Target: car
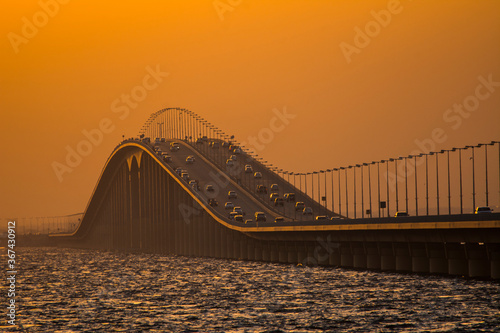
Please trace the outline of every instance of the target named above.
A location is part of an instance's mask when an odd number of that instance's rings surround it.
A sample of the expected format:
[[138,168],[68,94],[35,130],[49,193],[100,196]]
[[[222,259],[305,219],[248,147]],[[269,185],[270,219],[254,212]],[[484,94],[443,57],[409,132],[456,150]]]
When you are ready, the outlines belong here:
[[223,148],[226,148],[230,146],[229,142],[223,142],[222,145]]
[[157,143],[161,142],[160,139],[161,138],[155,138],[155,143]]
[[295,211],[302,211],[305,207],[305,203],[303,202],[296,202],[295,207]]
[[474,215],[475,214],[487,214],[492,213],[493,210],[489,207],[485,206],[481,207],[476,207]]
[[189,187],[190,185],[193,189],[197,190],[199,189],[198,182],[195,180],[190,180],[189,183]]
[[285,200],[288,202],[295,202],[295,193],[285,193],[284,196]]
[[214,186],[212,184],[208,184],[207,186],[206,184],[205,191],[208,192],[215,192]]
[[203,142],[207,142],[208,140],[207,136],[202,136],[202,138],[201,138]]
[[266,186],[262,185],[257,185],[256,192],[258,193],[262,193],[267,194],[267,190]]
[[193,164],[195,160],[194,156],[190,155],[186,158],[186,163],[189,164]]
[[227,159],[226,161],[226,165],[227,167],[231,167],[234,166],[234,161],[231,159]]
[[231,189],[228,193],[228,199],[237,199],[237,192],[232,190]]
[[311,207],[305,207],[302,212],[303,215],[312,215],[313,213],[313,211]]
[[278,197],[274,199],[274,205],[277,206],[284,206],[284,199],[282,197]]
[[210,147],[214,149],[218,149],[220,146],[219,142],[216,142],[214,141],[210,143]]
[[172,157],[170,155],[166,154],[162,154],[163,160],[166,162],[172,162]]
[[316,216],[315,220],[318,221],[327,221],[329,220],[327,216]]
[[154,146],[154,151],[157,152],[161,152],[160,147],[158,146]]
[[232,211],[237,212],[242,215],[246,215],[246,214],[242,209],[241,207],[237,206],[232,209],[234,210]]
[[251,223],[254,221],[250,219],[246,219],[248,220],[245,220],[244,224],[245,223],[246,224]]
[[274,202],[275,199],[279,197],[279,194],[274,192],[275,193],[271,193],[269,197],[270,201]]
[[265,223],[266,219],[266,216],[264,212],[256,212],[255,211],[254,218],[256,222],[260,221],[264,221]]
[[166,139],[165,138],[161,138],[160,141],[161,142],[165,143],[166,141]]
[[202,138],[198,138],[196,141],[196,144],[203,144],[203,142]]
[[231,155],[230,158],[231,160],[236,161],[237,159],[236,155]]
[[234,154],[241,154],[242,152],[241,148],[237,147],[239,148],[235,148],[233,151]]
[[276,191],[275,192],[279,191],[279,187],[278,184],[273,184],[270,186],[270,190],[272,191]]
[[245,173],[253,173],[253,169],[252,166],[247,164],[246,166],[245,164],[245,170],[244,168]]
[[243,217],[243,215],[237,214],[239,215],[235,215],[233,219],[234,219],[235,222],[244,222]]
[[284,218],[280,216],[279,216],[275,218],[274,222],[276,223],[280,222],[284,222]]
[[183,170],[181,167],[179,167],[175,169],[175,171],[178,175],[182,175],[181,174]]
[[216,199],[212,198],[211,197],[208,201],[208,204],[213,207],[217,207],[218,205],[218,201]]
[[396,212],[395,217],[406,217],[410,215],[406,212]]
[[235,150],[233,149],[240,148],[236,145],[233,144],[229,145],[229,151],[233,152]]
[[228,210],[230,209],[231,210],[235,209],[234,208],[234,204],[231,202],[226,202],[225,205],[225,209]]
[[340,216],[332,216],[330,220],[332,221],[336,221],[344,219]]
[[234,217],[238,215],[240,215],[236,212],[230,212],[228,217],[229,217],[230,220],[234,220]]
[[189,174],[186,172],[182,172],[181,174],[181,178],[185,180],[185,181],[189,181],[190,180],[189,178]]
[[178,151],[180,148],[179,144],[176,142],[171,142],[170,145],[170,150],[176,152],[174,151]]
[[262,177],[262,176],[261,172],[255,172],[254,174],[254,178],[259,179],[263,178]]

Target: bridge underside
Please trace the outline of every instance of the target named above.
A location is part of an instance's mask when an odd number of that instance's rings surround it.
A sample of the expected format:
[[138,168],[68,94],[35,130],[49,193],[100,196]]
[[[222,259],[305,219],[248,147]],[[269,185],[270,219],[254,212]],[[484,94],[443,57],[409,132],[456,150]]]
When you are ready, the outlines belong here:
[[281,231],[275,228],[268,231],[234,227],[223,224],[203,206],[196,199],[154,154],[139,145],[116,150],[108,162],[89,204],[79,229],[72,235],[52,237],[58,246],[126,251],[136,251],[169,254],[314,265],[327,265],[354,268],[406,272],[446,274],[500,279],[500,252],[498,228],[484,229],[477,231],[455,229],[451,230],[350,230],[339,231],[331,230]]

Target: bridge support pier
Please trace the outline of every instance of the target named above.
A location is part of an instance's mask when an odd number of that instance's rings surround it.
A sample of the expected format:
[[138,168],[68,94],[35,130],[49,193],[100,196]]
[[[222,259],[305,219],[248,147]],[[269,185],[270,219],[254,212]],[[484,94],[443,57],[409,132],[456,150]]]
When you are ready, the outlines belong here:
[[340,255],[341,263],[341,267],[353,267],[354,263],[353,256],[350,248],[346,246],[342,247],[341,245],[340,250]]
[[366,269],[367,267],[367,258],[363,244],[353,244],[351,249],[353,258],[353,267],[355,268],[362,269]]
[[291,264],[296,264],[298,261],[297,252],[297,246],[295,245],[291,246],[289,246],[287,250],[287,262]]
[[395,245],[396,261],[396,271],[405,272],[411,272],[412,270],[412,260],[408,246],[410,245],[403,243],[400,245]]
[[411,259],[412,263],[412,272],[419,273],[429,273],[429,259],[425,248],[412,248],[411,255],[412,255]]
[[492,279],[500,279],[500,252],[498,252],[494,251],[496,252],[491,252],[490,257],[490,274]]
[[393,254],[393,249],[390,247],[382,247],[380,250],[381,270],[384,271],[392,271],[396,270],[396,262],[395,257]]
[[463,245],[447,245],[448,269],[448,274],[453,275],[468,276],[469,271],[468,268],[468,261],[467,261],[465,249]]
[[380,270],[381,268],[381,256],[380,256],[378,248],[376,247],[370,246],[372,247],[367,247],[366,252],[367,252],[366,259],[366,267],[367,269]]
[[474,244],[476,245],[467,248],[468,264],[469,272],[469,277],[490,277],[491,273],[490,271],[491,267],[490,268],[491,263],[487,256],[486,250],[484,245],[478,245]]

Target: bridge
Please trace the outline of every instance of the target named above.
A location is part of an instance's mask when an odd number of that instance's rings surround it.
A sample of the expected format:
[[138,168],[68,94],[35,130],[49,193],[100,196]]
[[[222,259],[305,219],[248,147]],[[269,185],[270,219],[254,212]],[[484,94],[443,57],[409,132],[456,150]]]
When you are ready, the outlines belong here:
[[76,230],[72,233],[51,235],[50,242],[59,246],[124,251],[137,251],[195,256],[314,265],[327,265],[359,269],[440,274],[500,279],[500,212],[473,213],[476,206],[494,207],[498,212],[500,197],[500,142],[494,141],[484,144],[418,154],[304,173],[296,173],[274,167],[208,121],[186,109],[168,108],[152,114],[137,137],[124,140],[116,147],[107,160]]

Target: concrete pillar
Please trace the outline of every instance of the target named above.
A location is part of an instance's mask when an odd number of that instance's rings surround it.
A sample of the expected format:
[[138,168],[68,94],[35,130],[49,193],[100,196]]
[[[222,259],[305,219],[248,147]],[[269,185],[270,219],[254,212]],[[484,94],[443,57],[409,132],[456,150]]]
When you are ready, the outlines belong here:
[[413,248],[412,251],[412,272],[419,273],[429,273],[430,269],[429,268],[429,261],[425,248],[421,248],[417,249]]
[[274,244],[270,244],[270,261],[273,262],[279,262],[279,252],[278,245]]
[[279,262],[282,263],[287,263],[288,261],[288,255],[287,246],[285,245],[280,245],[278,248],[279,253],[278,254],[279,258]]
[[429,255],[429,272],[433,274],[448,274],[448,262],[445,251],[442,245],[438,245],[435,249],[428,249]]
[[469,277],[490,277],[491,274],[490,269],[491,264],[487,256],[486,249],[482,246],[478,246],[480,247],[467,251],[469,272]]
[[362,269],[366,269],[367,267],[367,260],[364,248],[362,243],[354,243],[356,244],[352,244],[352,249],[351,249],[353,257],[353,267],[355,268]]
[[367,269],[380,270],[381,268],[381,258],[378,252],[378,248],[376,247],[368,247],[366,250],[367,254],[366,255],[366,262],[367,260],[366,267]]
[[271,250],[269,245],[266,241],[266,243],[262,245],[262,261],[266,262],[270,262],[271,260]]
[[408,245],[405,243],[403,243],[398,246],[397,245],[395,249],[396,255],[396,271],[409,272],[413,271],[412,270],[412,259],[409,253]]
[[253,248],[254,252],[254,260],[259,261],[263,261],[263,248],[262,241],[255,241],[254,244]]
[[490,277],[493,279],[500,279],[500,252],[491,252],[490,255]]
[[340,251],[341,267],[353,267],[354,265],[354,261],[353,256],[348,243],[346,246],[342,246],[340,247]]
[[447,251],[448,257],[448,274],[453,275],[468,276],[469,272],[468,266],[468,262],[465,255],[465,249],[460,249],[454,248],[456,249],[450,249]]
[[389,244],[385,246],[380,248],[380,250],[381,270],[386,271],[395,271],[396,269],[396,261],[391,244]]
[[291,246],[287,246],[287,263],[295,264],[298,262],[297,253],[297,249],[295,245],[289,245]]
[[335,252],[330,253],[329,260],[329,265],[332,266],[340,266],[341,262],[341,258],[340,253],[338,250],[333,251]]

